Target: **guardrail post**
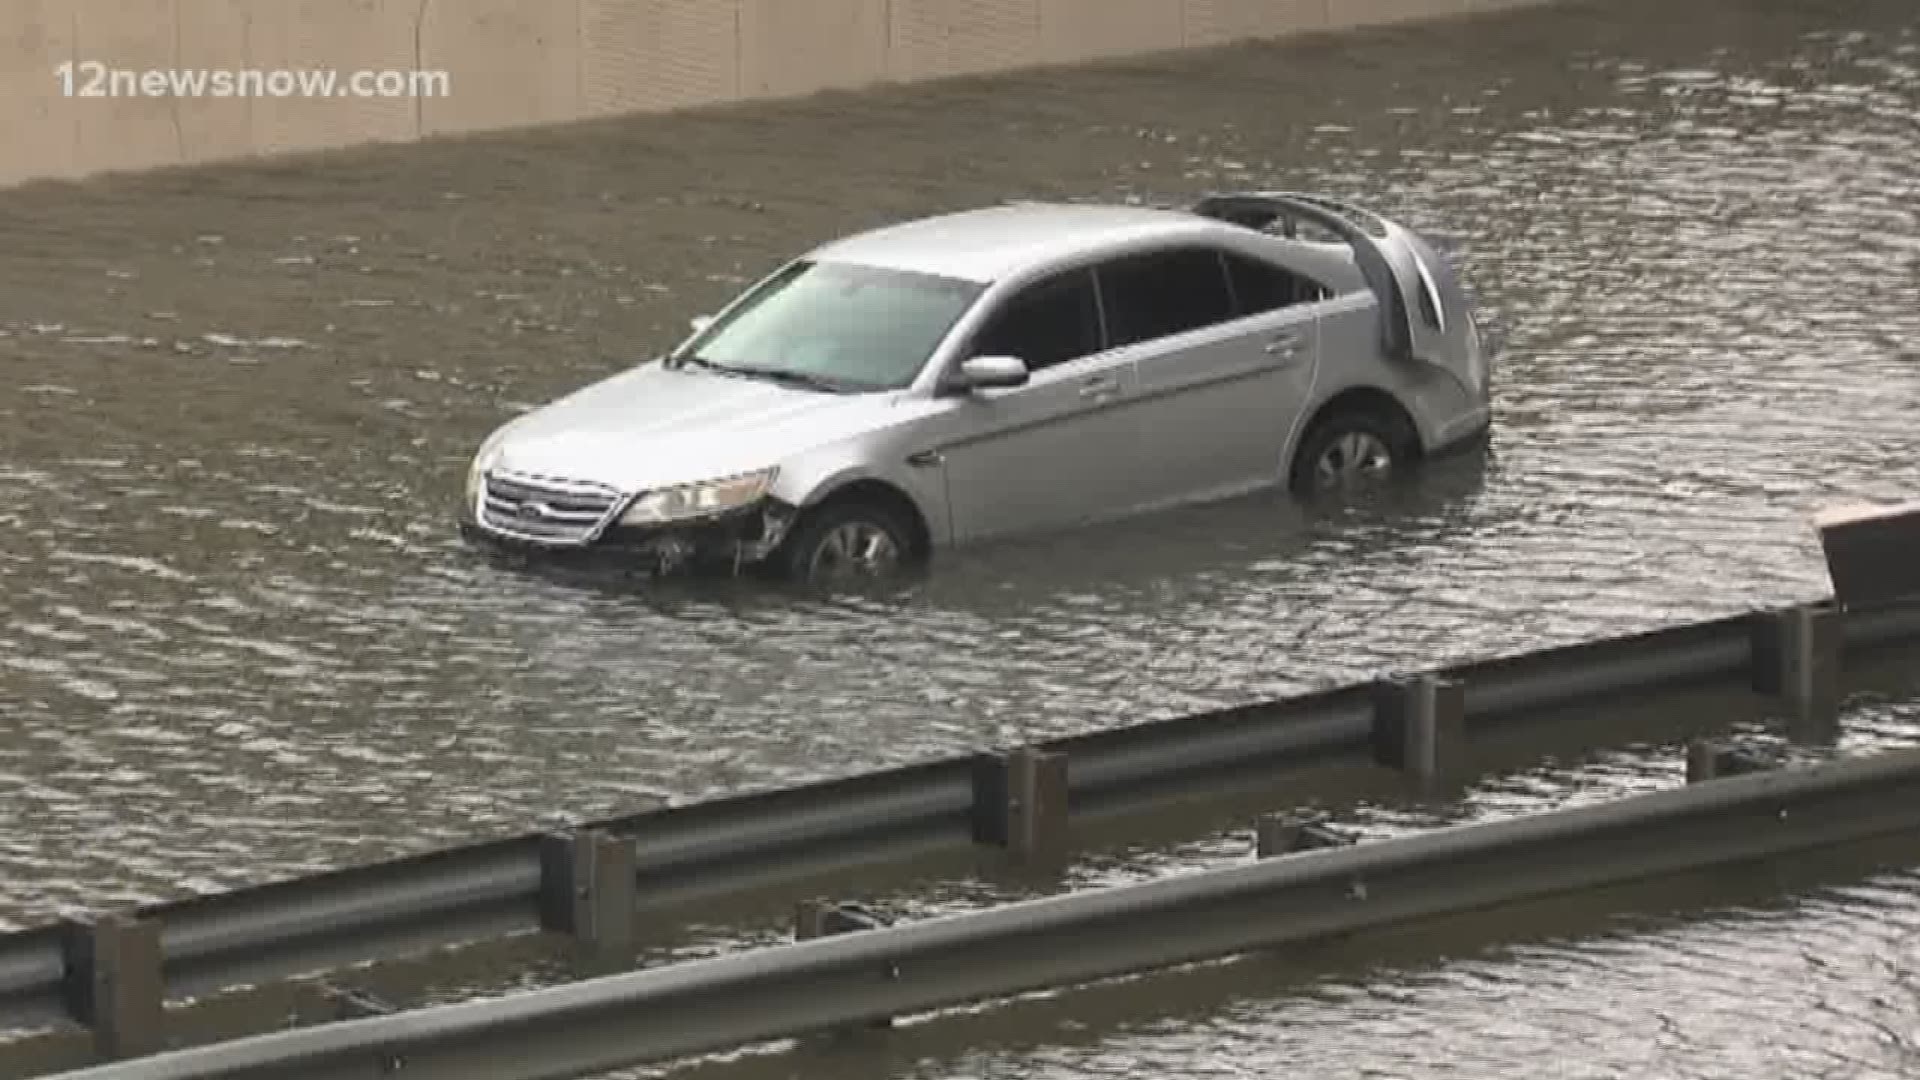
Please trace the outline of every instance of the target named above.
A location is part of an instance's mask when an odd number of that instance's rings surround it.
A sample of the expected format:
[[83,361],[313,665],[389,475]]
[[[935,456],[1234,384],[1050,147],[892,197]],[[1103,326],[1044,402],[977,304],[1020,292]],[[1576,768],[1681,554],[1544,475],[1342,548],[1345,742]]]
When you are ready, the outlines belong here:
[[69,1014],[92,1030],[96,1054],[103,1060],[125,1059],[157,1052],[164,1044],[164,976],[159,924],[118,913],[107,913],[90,920],[69,920],[64,927],[64,999]]
[[1789,738],[1801,743],[1832,743],[1839,735],[1840,680],[1844,634],[1841,612],[1833,602],[1823,601],[1782,610],[1757,613],[1752,636],[1752,686],[1757,692],[1775,697],[1787,711]]
[[1458,770],[1465,740],[1465,684],[1429,673],[1407,677],[1384,680],[1374,686],[1373,750],[1376,762],[1401,771],[1425,786],[1441,782]]
[[1354,842],[1353,838],[1326,826],[1321,820],[1292,814],[1276,814],[1263,817],[1256,822],[1256,856],[1265,859],[1305,851],[1348,846]]
[[1721,778],[1770,770],[1775,767],[1775,763],[1752,750],[1709,740],[1693,740],[1687,746],[1686,769],[1687,783],[1692,784]]
[[[885,920],[871,910],[855,904],[838,904],[817,900],[806,900],[797,904],[795,911],[795,941],[802,941],[881,928],[886,925]],[[873,1029],[889,1029],[894,1025],[891,1017],[874,1017],[866,1026]]]
[[1002,846],[1019,858],[1051,858],[1066,848],[1068,816],[1068,761],[1065,754],[1028,748],[981,755],[976,761],[973,779],[973,830],[975,842]]
[[636,852],[633,844],[595,828],[543,836],[540,849],[541,859],[540,917],[543,929],[572,935],[578,942],[597,950],[622,950],[632,945],[636,902]]

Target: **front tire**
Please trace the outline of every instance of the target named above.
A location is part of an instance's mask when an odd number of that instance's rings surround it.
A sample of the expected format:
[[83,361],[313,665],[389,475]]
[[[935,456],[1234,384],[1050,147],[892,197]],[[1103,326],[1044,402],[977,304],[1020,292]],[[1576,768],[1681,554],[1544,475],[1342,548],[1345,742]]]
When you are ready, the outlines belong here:
[[1288,482],[1294,493],[1305,498],[1326,497],[1380,488],[1410,471],[1418,452],[1418,436],[1404,419],[1370,409],[1343,409],[1317,421],[1297,449]]
[[906,522],[892,508],[860,498],[827,503],[803,514],[774,556],[775,568],[781,577],[792,583],[813,586],[832,586],[884,581],[897,575],[913,557],[912,533]]

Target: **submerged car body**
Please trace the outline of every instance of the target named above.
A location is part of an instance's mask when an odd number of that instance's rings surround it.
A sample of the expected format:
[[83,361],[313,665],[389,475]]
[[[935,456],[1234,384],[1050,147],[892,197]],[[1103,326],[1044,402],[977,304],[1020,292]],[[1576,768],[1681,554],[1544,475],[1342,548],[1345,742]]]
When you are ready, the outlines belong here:
[[666,357],[645,362],[506,423],[481,445],[468,476],[464,522],[481,537],[545,549],[627,547],[667,566],[704,553],[741,565],[766,561],[802,578],[881,569],[947,545],[1073,526],[1285,484],[1304,494],[1378,479],[1487,428],[1489,367],[1470,301],[1449,264],[1425,239],[1377,214],[1321,196],[1255,192],[1212,197],[1185,209],[1021,203],[910,221],[824,245],[757,282]]

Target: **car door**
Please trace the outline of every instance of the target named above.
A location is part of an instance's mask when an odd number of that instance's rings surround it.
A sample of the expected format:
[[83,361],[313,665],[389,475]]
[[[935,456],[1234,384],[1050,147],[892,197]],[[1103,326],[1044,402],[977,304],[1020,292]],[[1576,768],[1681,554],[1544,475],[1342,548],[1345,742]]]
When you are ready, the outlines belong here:
[[1266,229],[1277,221],[1290,236],[1304,220],[1332,233],[1347,244],[1379,305],[1379,341],[1381,351],[1393,358],[1431,365],[1450,374],[1469,390],[1484,393],[1488,374],[1478,329],[1473,320],[1470,300],[1452,265],[1429,242],[1411,230],[1370,210],[1323,196],[1287,191],[1209,197],[1192,207],[1196,213]]
[[1136,496],[1142,509],[1222,497],[1274,484],[1282,477],[1286,441],[1310,397],[1319,351],[1316,303],[1325,292],[1317,285],[1263,261],[1209,246],[1183,246],[1133,255],[1099,266],[1098,278],[1111,344],[1135,360],[1139,383],[1137,410],[1142,459]]
[[964,392],[955,396],[940,422],[945,434],[932,455],[918,455],[919,462],[937,460],[944,469],[954,541],[962,542],[1077,525],[1118,512],[1134,469],[1136,446],[1126,407],[1136,390],[1132,361],[1104,350],[1092,272],[1079,269],[1048,277],[1021,290],[990,311],[960,356],[1007,355],[1020,357],[1032,371],[1029,382],[1021,387]]

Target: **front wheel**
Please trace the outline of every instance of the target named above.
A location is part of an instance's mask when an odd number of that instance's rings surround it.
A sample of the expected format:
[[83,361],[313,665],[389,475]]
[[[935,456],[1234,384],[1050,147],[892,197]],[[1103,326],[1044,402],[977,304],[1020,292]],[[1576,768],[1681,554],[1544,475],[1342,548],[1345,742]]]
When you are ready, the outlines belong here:
[[904,521],[888,507],[859,499],[827,504],[803,515],[776,554],[777,569],[783,578],[798,584],[828,586],[887,580],[897,574],[912,556],[911,534]]
[[1300,445],[1291,470],[1290,485],[1296,494],[1311,497],[1372,489],[1384,485],[1409,469],[1416,454],[1417,439],[1405,423],[1369,410],[1345,410],[1319,420]]

